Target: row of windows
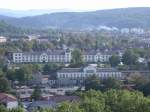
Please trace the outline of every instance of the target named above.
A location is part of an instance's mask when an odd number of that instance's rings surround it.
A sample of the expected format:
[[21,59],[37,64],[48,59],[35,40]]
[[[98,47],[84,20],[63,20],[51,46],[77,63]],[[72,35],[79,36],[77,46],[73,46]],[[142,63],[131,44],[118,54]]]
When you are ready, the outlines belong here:
[[101,61],[102,62],[109,61],[109,58],[105,59],[101,59],[97,60],[93,59],[84,59],[84,61],[89,62],[94,62]]
[[68,58],[70,57],[60,56],[55,56],[43,57],[34,56],[36,57],[25,56],[21,57],[22,56],[15,56],[15,59],[22,59],[20,58],[25,59],[36,59],[43,58],[48,59],[46,58],[50,59],[54,59],[52,58],[57,59],[63,59]]
[[24,59],[20,60],[22,59],[16,59],[18,60],[14,60],[14,62],[38,62],[42,61],[55,62],[70,62],[70,60],[69,59],[65,60],[67,59],[51,59],[47,60],[43,59],[44,60],[34,59]]
[[[84,58],[94,59],[95,57],[102,58],[109,58],[111,56],[109,55],[102,55],[98,57],[97,55],[84,55]],[[43,57],[56,58],[54,57],[63,58],[67,56],[68,57],[71,55],[47,55],[49,56],[45,55],[45,57],[43,54]],[[40,57],[40,55],[24,55],[23,57],[35,58]],[[15,57],[21,57],[23,55],[19,54],[15,54]]]
[[84,58],[108,58],[112,56],[110,55],[99,55],[101,56],[93,55],[84,55]]
[[20,55],[22,54],[19,53],[15,54],[15,56],[22,56]]
[[[90,74],[78,73],[80,74],[76,73],[77,74],[71,73],[61,73],[63,74],[58,74],[58,78],[83,78],[87,77],[91,75],[92,75],[94,74]],[[121,77],[121,73],[119,72],[114,72],[116,73],[110,72],[112,73],[108,72],[110,73],[104,72],[106,73],[100,73],[96,75],[99,77],[117,77],[115,78],[120,77]]]

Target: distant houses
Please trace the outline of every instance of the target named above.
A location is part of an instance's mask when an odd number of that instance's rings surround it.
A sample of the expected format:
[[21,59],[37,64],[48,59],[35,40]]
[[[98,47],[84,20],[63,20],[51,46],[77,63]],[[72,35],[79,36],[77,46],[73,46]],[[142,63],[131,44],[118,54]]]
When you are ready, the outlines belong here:
[[[70,92],[76,91],[78,88],[79,87],[72,87],[58,88],[51,88],[51,87],[47,85],[48,86],[43,86],[45,87],[41,88],[41,93],[42,91],[41,98],[39,99],[44,100],[51,100],[49,99],[55,96],[61,96],[65,95],[65,93],[69,91]],[[31,96],[34,90],[34,88],[26,86],[21,86],[23,87],[15,88],[15,89],[19,99],[21,100],[19,101],[30,101],[32,100]]]
[[28,107],[26,109],[30,112],[36,109],[43,108],[56,108],[54,107],[58,106],[59,103],[67,101],[68,102],[79,102],[80,101],[80,97],[76,96],[67,96],[63,95],[61,96],[53,96],[51,97],[47,100],[34,101],[29,104],[25,107]]
[[49,37],[36,35],[27,35],[23,36],[14,36],[9,38],[8,40],[11,42],[24,41],[28,42],[31,41],[36,41],[40,43],[43,42],[49,42]]

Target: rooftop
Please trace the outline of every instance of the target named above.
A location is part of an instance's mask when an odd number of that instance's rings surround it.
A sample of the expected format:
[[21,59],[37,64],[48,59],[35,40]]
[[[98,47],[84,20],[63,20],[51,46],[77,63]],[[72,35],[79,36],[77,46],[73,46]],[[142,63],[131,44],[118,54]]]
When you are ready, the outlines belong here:
[[[59,74],[61,72],[62,73],[66,73],[66,72],[70,73],[74,72],[78,73],[76,72],[83,72],[84,69],[88,67],[83,67],[85,68],[63,68],[60,70],[58,70]],[[94,70],[95,68],[97,72],[106,72],[115,71],[119,71],[117,69],[111,68],[102,68],[94,67]]]
[[0,101],[1,103],[5,103],[15,101],[17,101],[17,98],[9,94],[4,93],[0,93]]

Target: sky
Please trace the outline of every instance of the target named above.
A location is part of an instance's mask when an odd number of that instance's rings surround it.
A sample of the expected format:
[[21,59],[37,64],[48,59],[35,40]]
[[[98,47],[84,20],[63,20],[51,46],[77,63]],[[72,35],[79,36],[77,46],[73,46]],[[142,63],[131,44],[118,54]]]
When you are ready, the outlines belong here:
[[18,10],[22,10],[39,9],[64,9],[81,10],[91,10],[108,9],[118,8],[135,7],[150,7],[150,0],[0,0],[0,8],[9,9]]

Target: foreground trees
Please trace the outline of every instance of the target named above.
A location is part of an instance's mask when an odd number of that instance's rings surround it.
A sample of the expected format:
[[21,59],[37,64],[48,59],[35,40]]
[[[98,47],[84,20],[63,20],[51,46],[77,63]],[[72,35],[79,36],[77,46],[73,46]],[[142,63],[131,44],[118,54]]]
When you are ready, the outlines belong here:
[[132,74],[130,74],[130,75],[127,80],[128,80],[128,83],[135,84],[134,88],[132,89],[138,90],[142,92],[144,92],[142,93],[146,96],[150,95],[150,81],[149,77],[144,76],[137,72],[136,72]]
[[[37,108],[39,109],[32,112],[150,112],[150,98],[148,97],[144,97],[142,93],[135,91],[131,92],[126,90],[117,90],[111,89],[101,93],[103,92],[92,90],[86,91],[77,93],[80,98],[80,100],[79,101],[65,102],[59,104],[54,108]],[[11,110],[7,110],[4,106],[0,106],[0,112],[24,112],[23,109],[20,108]]]
[[44,109],[39,112],[150,112],[150,98],[146,97],[144,97],[142,93],[136,91],[132,92],[130,92],[126,90],[109,90],[103,93],[99,91],[91,90],[88,91],[79,93],[80,98],[81,98],[79,102],[78,103],[72,102],[65,102],[61,104],[55,109]]
[[110,91],[106,91],[104,94],[106,103],[112,112],[149,112],[150,108],[149,103],[150,105],[150,99],[143,96],[143,94],[139,92],[131,92],[124,90],[108,90]]
[[25,112],[23,108],[20,107],[12,109],[7,109],[4,107],[6,106],[0,105],[0,112]]

